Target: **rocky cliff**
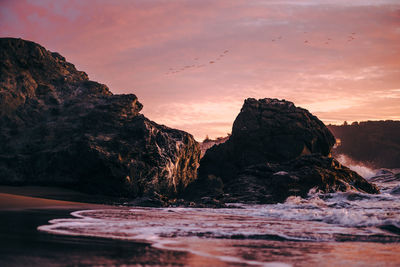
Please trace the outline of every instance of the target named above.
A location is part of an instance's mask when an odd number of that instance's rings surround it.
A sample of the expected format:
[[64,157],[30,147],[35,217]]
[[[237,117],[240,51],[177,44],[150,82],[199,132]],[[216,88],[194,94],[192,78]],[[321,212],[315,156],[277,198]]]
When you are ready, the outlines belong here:
[[174,196],[180,192],[195,179],[200,153],[199,145],[190,134],[161,125],[149,120],[139,113],[143,106],[134,94],[120,95],[113,95],[107,86],[90,80],[85,72],[79,71],[60,54],[51,52],[35,43],[19,39],[0,38],[0,184],[66,185],[90,192],[129,197],[147,196],[168,197]]
[[211,195],[229,202],[243,202],[272,203],[285,200],[290,194],[305,197],[310,189],[314,188],[323,192],[329,192],[355,190],[371,193],[379,193],[377,187],[369,183],[356,173],[343,166],[330,156],[330,152],[335,142],[333,135],[321,121],[306,110],[295,106],[292,102],[274,99],[262,99],[258,100],[250,98],[246,100],[233,125],[232,134],[226,142],[209,148],[200,162],[199,179],[192,187],[193,195],[201,196],[200,192],[204,192],[203,195]]
[[332,132],[340,141],[337,146],[332,152],[337,155],[344,154],[353,160],[370,166],[374,168],[400,168],[400,121],[366,121],[358,123],[356,122],[350,125],[328,125],[328,127]]

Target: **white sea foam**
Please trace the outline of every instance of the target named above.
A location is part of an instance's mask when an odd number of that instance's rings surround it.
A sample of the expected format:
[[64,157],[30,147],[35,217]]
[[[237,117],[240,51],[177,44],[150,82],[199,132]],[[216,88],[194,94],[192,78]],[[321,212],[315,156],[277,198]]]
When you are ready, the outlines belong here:
[[145,240],[149,242],[153,242],[183,237],[206,238],[269,238],[296,240],[333,241],[335,234],[352,234],[367,235],[372,232],[386,234],[376,227],[400,221],[400,203],[398,197],[387,194],[373,196],[356,192],[348,192],[322,195],[316,193],[307,199],[303,199],[299,197],[291,197],[284,203],[269,205],[245,205],[235,204],[242,208],[213,209],[175,208],[161,209],[137,208],[131,209],[125,208],[105,210],[84,210],[71,213],[76,218],[51,220],[49,225],[40,226],[38,230],[62,234],[92,236],[132,240]]
[[356,172],[364,178],[368,179],[376,175],[377,171],[377,170],[374,169],[367,166],[363,164],[358,163],[358,164],[353,162],[350,158],[342,154],[336,157],[336,159],[342,164],[346,166],[352,170]]
[[[239,221],[222,219],[227,214],[211,214],[206,211],[201,211],[194,209],[146,209],[142,208],[128,209],[124,208],[120,209],[119,208],[106,210],[83,210],[70,213],[76,218],[68,219],[57,219],[49,221],[49,225],[39,226],[37,230],[55,234],[96,237],[147,242],[157,248],[164,249],[189,252],[204,257],[214,258],[225,262],[236,263],[259,266],[290,266],[292,265],[280,262],[264,262],[253,260],[249,260],[233,255],[217,254],[191,246],[196,240],[200,240],[199,236],[208,236],[213,238],[229,236],[233,234],[258,234],[253,230],[249,229],[250,225],[255,220],[250,218],[247,222],[239,223]],[[247,230],[238,232],[238,228],[246,226]]]

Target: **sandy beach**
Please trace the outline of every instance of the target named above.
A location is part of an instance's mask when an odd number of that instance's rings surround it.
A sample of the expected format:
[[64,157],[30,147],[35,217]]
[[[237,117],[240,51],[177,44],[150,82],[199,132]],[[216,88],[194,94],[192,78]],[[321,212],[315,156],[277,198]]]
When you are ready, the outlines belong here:
[[[37,226],[48,224],[49,220],[60,218],[70,218],[73,211],[87,209],[111,209],[115,206],[72,201],[59,200],[55,198],[70,199],[85,199],[91,196],[64,189],[40,187],[20,187],[0,186],[0,266],[98,266],[117,266],[122,265],[133,266],[152,265],[187,266],[226,266],[226,264],[213,259],[205,258],[187,253],[153,248],[150,244],[137,242],[97,238],[66,236],[49,234],[37,231]],[[51,197],[51,199],[43,197]]]

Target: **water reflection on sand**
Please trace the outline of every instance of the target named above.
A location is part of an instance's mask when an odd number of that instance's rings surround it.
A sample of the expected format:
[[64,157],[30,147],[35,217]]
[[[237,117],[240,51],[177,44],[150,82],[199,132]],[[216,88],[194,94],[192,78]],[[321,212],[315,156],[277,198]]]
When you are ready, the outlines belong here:
[[349,265],[356,266],[400,266],[400,248],[398,235],[390,233],[375,227],[346,227],[318,221],[306,221],[284,220],[262,216],[256,216],[254,211],[243,209],[222,209],[216,210],[179,208],[161,209],[139,208],[117,208],[115,209],[79,211],[71,213],[76,218],[51,220],[49,225],[40,226],[39,230],[55,234],[100,237],[106,238],[147,242],[155,248],[183,252],[188,252],[187,265],[194,266],[203,266],[207,265],[220,266],[230,265],[253,266],[308,266],[312,265],[325,266]]

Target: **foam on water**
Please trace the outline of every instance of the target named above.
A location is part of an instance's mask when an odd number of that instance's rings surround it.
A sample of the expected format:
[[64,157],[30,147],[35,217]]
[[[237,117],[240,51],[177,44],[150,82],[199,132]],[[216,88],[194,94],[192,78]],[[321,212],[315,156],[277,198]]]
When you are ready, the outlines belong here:
[[[233,255],[224,255],[224,253],[212,253],[206,250],[191,246],[196,243],[196,239],[205,238],[231,238],[232,236],[241,234],[248,235],[257,234],[250,225],[256,221],[254,218],[246,218],[241,215],[234,216],[229,214],[219,213],[212,214],[208,210],[186,209],[182,208],[168,209],[153,209],[139,208],[131,209],[123,208],[117,209],[93,210],[83,210],[70,213],[76,218],[68,219],[57,219],[49,221],[50,225],[45,225],[38,227],[38,231],[43,231],[55,234],[97,237],[137,241],[146,242],[151,244],[157,248],[189,252],[204,257],[211,257],[226,262],[260,266],[291,266],[291,265],[279,262],[262,262],[254,260],[249,260]],[[245,226],[244,232],[238,229]]]
[[365,165],[361,164],[354,163],[350,158],[345,155],[341,154],[336,157],[335,158],[342,164],[361,175],[363,177],[367,179],[376,175],[377,170],[375,170]]
[[38,230],[56,234],[99,237],[147,242],[158,248],[185,251],[204,257],[211,257],[226,262],[248,264],[246,265],[287,266],[283,263],[267,263],[259,261],[246,259],[229,250],[219,251],[210,251],[207,246],[200,246],[199,243],[209,240],[250,240],[262,240],[316,242],[360,241],[379,242],[400,242],[400,196],[389,193],[400,184],[393,176],[377,182],[378,186],[387,190],[378,195],[371,195],[358,192],[344,192],[328,194],[322,194],[314,190],[310,191],[308,198],[289,197],[285,203],[266,205],[246,205],[233,203],[230,208],[220,209],[172,208],[130,208],[124,207],[100,210],[84,210],[71,213],[74,218],[51,220],[48,225],[39,226]]

